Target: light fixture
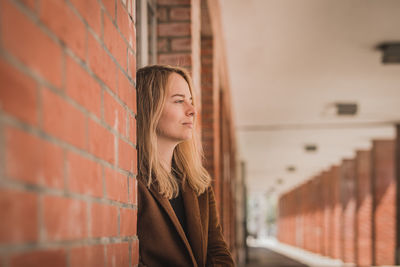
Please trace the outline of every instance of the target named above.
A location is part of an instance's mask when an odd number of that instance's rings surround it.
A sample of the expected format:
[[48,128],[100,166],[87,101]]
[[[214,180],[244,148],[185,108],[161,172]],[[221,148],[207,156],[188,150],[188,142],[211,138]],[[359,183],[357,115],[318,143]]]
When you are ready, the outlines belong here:
[[337,115],[341,116],[346,115],[356,115],[357,113],[358,107],[357,103],[345,103],[337,102],[339,103],[335,103],[337,111]]
[[290,165],[286,168],[288,172],[295,172],[296,171],[296,167],[292,165]]
[[382,59],[382,63],[387,64],[399,64],[400,62],[400,42],[386,42],[377,46],[377,49],[382,51],[383,53]]
[[308,152],[316,152],[317,150],[317,145],[313,144],[306,144],[304,147],[305,151]]

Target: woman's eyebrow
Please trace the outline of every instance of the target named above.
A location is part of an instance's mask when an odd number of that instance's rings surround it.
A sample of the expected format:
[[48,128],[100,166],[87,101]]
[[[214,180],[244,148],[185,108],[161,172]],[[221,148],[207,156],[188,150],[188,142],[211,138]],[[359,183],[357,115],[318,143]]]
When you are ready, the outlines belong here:
[[[175,94],[170,97],[176,97],[176,96],[185,98],[185,95],[183,94]],[[188,98],[191,99],[192,99],[192,97]]]

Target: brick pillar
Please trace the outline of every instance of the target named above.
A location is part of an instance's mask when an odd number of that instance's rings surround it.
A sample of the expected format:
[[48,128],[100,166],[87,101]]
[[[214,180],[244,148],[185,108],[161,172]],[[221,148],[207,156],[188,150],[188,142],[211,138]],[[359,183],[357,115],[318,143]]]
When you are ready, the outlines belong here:
[[200,12],[200,0],[157,0],[158,26],[158,63],[163,64],[175,65],[183,67],[191,71],[194,87],[199,96],[201,87],[200,74],[201,65],[200,52],[200,27],[201,23]]
[[396,264],[400,266],[400,210],[399,212],[400,204],[400,124],[399,124],[397,125],[396,126],[396,142],[395,146],[396,146],[395,156],[396,184],[396,189],[397,187],[396,194],[397,195],[396,206],[397,213],[396,220],[396,226],[397,224],[396,233],[397,233],[396,238]]
[[341,199],[343,212],[342,221],[342,260],[346,263],[355,263],[355,210],[356,206],[355,181],[355,160],[343,160],[341,167]]
[[373,204],[373,237],[374,241],[373,246],[373,265],[395,265],[396,234],[396,192],[395,169],[394,163],[395,161],[395,142],[392,140],[373,140],[372,157]]
[[37,1],[14,1],[2,0],[0,4],[0,201],[0,242],[2,247],[0,266],[102,266],[113,261],[119,266],[130,266],[138,264],[138,242],[136,232],[136,130],[136,91],[134,87],[135,71],[135,32],[132,19],[133,1],[99,1],[40,1],[40,9]]
[[357,198],[356,221],[356,232],[357,254],[356,264],[359,266],[372,266],[372,205],[371,182],[371,151],[357,151],[356,158],[356,176]]
[[322,210],[324,197],[322,193],[323,188],[322,187],[322,173],[315,178],[314,183],[314,189],[315,217],[315,247],[314,249],[315,253],[322,254],[323,252],[323,215]]
[[216,201],[219,207],[221,201],[220,196],[221,186],[220,175],[221,171],[220,166],[220,132],[220,112],[219,87],[217,81],[216,67],[214,60],[214,39],[210,36],[202,36],[201,43],[202,53],[201,51],[202,74],[201,78],[202,82],[202,97],[201,95],[202,103],[202,140],[205,157],[205,167],[212,177],[213,181],[214,190],[216,194]]
[[311,181],[309,181],[304,185],[303,196],[305,203],[305,210],[304,217],[305,215],[304,224],[304,230],[305,228],[304,235],[304,248],[309,251],[312,251],[313,242],[312,239],[313,239],[312,232],[312,204],[311,193],[312,195]]
[[332,240],[331,238],[332,245],[332,258],[339,259],[342,257],[341,250],[342,246],[341,242],[341,238],[342,206],[340,200],[340,166],[333,166],[330,171],[331,173],[332,203],[333,212],[332,217]]
[[329,256],[331,255],[330,251],[331,251],[330,241],[332,237],[331,234],[332,217],[331,196],[332,190],[330,186],[330,171],[326,171],[322,173],[322,189],[321,191],[323,195],[323,250],[322,254],[325,256]]

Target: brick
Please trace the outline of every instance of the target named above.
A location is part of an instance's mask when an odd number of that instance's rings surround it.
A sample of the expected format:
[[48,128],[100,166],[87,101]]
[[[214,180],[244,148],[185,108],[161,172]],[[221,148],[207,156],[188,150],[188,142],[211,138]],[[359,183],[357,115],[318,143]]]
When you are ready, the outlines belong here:
[[127,46],[122,37],[108,17],[104,17],[104,43],[107,48],[122,67],[122,68],[126,70],[127,66]]
[[72,152],[68,152],[67,157],[67,168],[68,186],[70,191],[77,193],[94,196],[95,197],[102,197],[103,195],[102,179],[101,166],[97,163]]
[[118,70],[118,77],[117,81],[118,95],[123,102],[128,106],[130,110],[136,113],[136,91],[133,85],[125,75],[122,71]]
[[6,1],[1,1],[0,6],[0,10],[1,14],[0,18],[1,32],[1,37],[4,49],[5,49],[12,54],[36,73],[57,87],[61,87],[62,79],[62,49],[43,32],[30,20],[11,4]]
[[132,143],[137,144],[136,135],[136,121],[135,117],[128,114],[129,120],[129,139]]
[[0,244],[8,243],[7,244],[23,242],[33,242],[38,240],[38,206],[37,197],[34,193],[14,191],[1,188],[0,191]]
[[38,103],[36,83],[29,77],[19,72],[19,71],[2,60],[0,60],[0,83],[3,88],[0,92],[0,108],[11,115],[23,121],[32,125],[37,125],[38,121]]
[[93,246],[89,246],[74,248],[71,249],[70,254],[70,267],[79,267],[83,266],[88,267],[93,267],[104,266],[105,262],[105,258],[104,247],[103,245],[95,245]]
[[108,199],[126,203],[128,202],[128,178],[124,175],[114,170],[107,168],[105,168],[105,174],[106,194]]
[[40,18],[44,24],[64,42],[76,55],[82,59],[85,59],[86,37],[86,29],[83,23],[74,13],[68,6],[65,1],[49,1],[45,4],[41,5],[40,12]]
[[66,63],[66,93],[72,98],[85,108],[96,115],[100,119],[101,97],[101,89],[99,84],[78,64],[70,57],[68,55]]
[[191,54],[187,53],[188,54],[177,53],[173,53],[175,54],[159,54],[158,57],[159,64],[163,64],[174,65],[184,67],[191,66],[192,62]]
[[86,205],[83,201],[56,196],[43,196],[43,217],[46,240],[52,241],[67,240],[72,240],[86,238],[88,235],[87,224]]
[[128,50],[128,74],[134,81],[136,78],[136,58],[134,53],[130,50]]
[[30,9],[32,10],[30,11],[36,12],[37,8],[36,7],[36,0],[21,0],[21,1],[24,5]]
[[77,109],[60,97],[46,88],[43,88],[42,92],[43,94],[43,129],[47,132],[79,148],[84,149],[86,145],[85,137],[86,133],[85,128],[85,116]]
[[157,10],[157,21],[160,22],[164,22],[168,21],[168,11],[166,7],[158,7]]
[[113,129],[117,130],[120,134],[125,135],[126,123],[126,112],[124,108],[107,92],[105,92],[104,95],[104,118],[107,124],[111,126]]
[[134,240],[132,243],[132,252],[131,250],[132,256],[132,263],[134,266],[139,264],[139,240]]
[[114,143],[114,135],[108,130],[101,125],[94,121],[90,119],[88,123],[88,138],[89,142],[88,147],[90,153],[114,165],[115,158]]
[[111,244],[107,245],[107,267],[128,267],[129,265],[129,244],[127,243],[118,243],[114,244]]
[[171,42],[171,47],[172,51],[190,51],[191,49],[191,38],[180,38],[176,39],[172,39]]
[[170,23],[158,24],[158,36],[163,37],[171,37],[186,36],[190,36],[191,32],[191,24],[186,22],[178,22],[176,23]]
[[117,2],[117,23],[120,30],[122,34],[128,42],[128,43],[132,44],[135,40],[134,29],[134,24],[130,17],[128,13],[123,6],[122,2],[119,0]]
[[91,34],[89,34],[88,41],[88,59],[90,67],[93,71],[111,90],[115,91],[116,81],[116,66],[110,57],[103,48]]
[[121,208],[120,211],[120,235],[123,236],[134,236],[136,235],[137,223],[136,225],[137,219],[137,211],[138,210],[134,209]]
[[170,51],[169,44],[169,39],[167,38],[158,38],[157,41],[157,51],[158,53],[162,52],[160,53],[168,52]]
[[118,166],[123,169],[133,173],[137,173],[137,151],[129,144],[122,140],[119,140],[119,148],[118,146],[119,151]]
[[78,0],[71,0],[72,3],[80,14],[94,31],[98,36],[100,36],[101,30],[101,9],[99,4],[97,0],[88,0],[84,1]]
[[45,141],[37,137],[13,128],[6,128],[5,132],[6,144],[6,175],[14,179],[26,182],[26,183],[46,186],[60,189],[64,187],[63,174],[63,164],[64,162],[62,149],[55,145]]
[[129,180],[129,198],[128,202],[133,204],[137,204],[137,183],[136,179],[133,178]]
[[[102,0],[102,2],[105,8],[108,13],[112,18],[112,20],[115,20],[115,16],[116,4],[115,0]],[[118,2],[120,1],[118,0],[117,0]]]
[[117,208],[114,206],[104,205],[106,204],[93,203],[91,209],[92,237],[104,237],[117,236],[118,224],[117,212]]
[[175,7],[170,9],[170,13],[169,16],[170,20],[181,21],[185,21],[190,20],[191,16],[191,8],[189,7]]
[[157,0],[157,4],[160,5],[189,5],[191,4],[191,0]]
[[15,255],[11,257],[10,262],[10,267],[49,267],[53,266],[62,267],[67,267],[67,255],[65,251],[60,249],[56,250],[52,249],[50,250],[45,250],[29,252],[24,253]]

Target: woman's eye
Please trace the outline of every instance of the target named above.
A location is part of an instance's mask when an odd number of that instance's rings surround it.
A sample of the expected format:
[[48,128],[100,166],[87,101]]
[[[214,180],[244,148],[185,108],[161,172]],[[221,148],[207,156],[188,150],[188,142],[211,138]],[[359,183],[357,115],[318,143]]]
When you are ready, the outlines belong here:
[[174,102],[176,103],[184,103],[184,100],[178,100],[176,101]]

